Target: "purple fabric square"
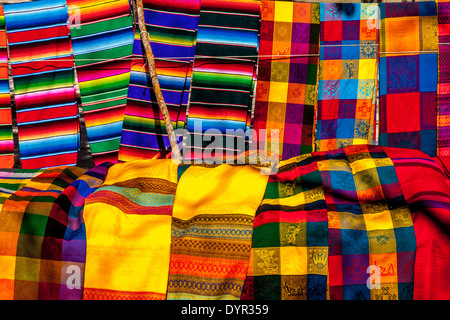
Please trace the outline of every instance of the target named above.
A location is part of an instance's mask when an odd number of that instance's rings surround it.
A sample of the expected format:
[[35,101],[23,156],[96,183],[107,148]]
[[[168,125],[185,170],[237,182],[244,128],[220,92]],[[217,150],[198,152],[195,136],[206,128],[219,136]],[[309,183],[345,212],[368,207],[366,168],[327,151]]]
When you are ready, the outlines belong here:
[[387,94],[396,93],[418,92],[419,88],[420,82],[418,78],[417,70],[419,70],[419,55],[414,55],[410,56],[389,57],[386,59],[387,63]]
[[322,60],[341,60],[342,56],[342,47],[338,46],[336,47],[333,46],[329,47],[324,47],[323,49],[324,54],[323,58],[320,59]]
[[301,23],[292,23],[292,42],[295,43],[309,43],[310,37],[310,29],[309,24]]
[[329,238],[328,236],[329,244],[329,254],[330,256],[337,255],[341,255],[342,253],[342,247],[341,234],[340,229],[329,228],[328,233],[329,231]]
[[299,104],[286,104],[286,108],[285,123],[298,124],[302,124],[303,120],[303,105]]
[[320,126],[321,132],[321,136],[320,134],[321,139],[334,139],[336,138],[337,124],[337,119],[334,119],[330,120],[321,120],[321,124]]
[[360,34],[360,25],[359,27],[360,21],[358,20],[354,21],[343,21],[342,26],[343,24],[342,36],[342,40],[359,40]]
[[[283,147],[282,158],[285,159],[289,159],[294,157],[300,154],[301,146],[300,144],[295,144],[283,143]],[[297,133],[300,134],[300,132]]]
[[291,63],[289,67],[289,82],[292,83],[299,83],[304,84],[306,83],[307,71],[308,66],[306,64],[298,63]]
[[389,133],[388,138],[388,144],[390,147],[397,148],[413,149],[420,150],[420,132],[415,131],[413,132],[391,133]]
[[358,100],[339,100],[339,104],[338,117],[340,119],[345,119],[345,118],[349,119],[353,119],[355,118],[356,108],[356,101]]
[[398,2],[394,3],[388,3],[384,4],[385,6],[385,17],[383,16],[380,18],[402,17],[411,16],[418,16],[419,14],[419,10],[418,3],[412,2]]
[[420,95],[421,102],[420,106],[421,110],[421,130],[435,130],[437,127],[437,119],[436,96],[436,92],[421,92]]
[[344,285],[361,284],[365,284],[368,278],[369,274],[367,273],[367,269],[370,264],[369,261],[369,254],[362,254],[358,255],[342,255],[342,263],[343,283]]

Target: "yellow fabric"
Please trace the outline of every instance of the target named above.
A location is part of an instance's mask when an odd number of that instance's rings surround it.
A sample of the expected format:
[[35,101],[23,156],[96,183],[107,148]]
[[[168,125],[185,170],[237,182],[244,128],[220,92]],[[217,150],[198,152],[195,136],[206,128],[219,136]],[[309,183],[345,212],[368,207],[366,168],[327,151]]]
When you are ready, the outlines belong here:
[[228,213],[249,215],[254,216],[257,209],[261,202],[267,184],[268,176],[261,174],[261,169],[252,165],[232,166],[224,164],[211,169],[207,167],[195,166],[189,167],[183,175],[178,185],[175,200],[173,216],[180,219],[188,220],[198,215],[207,214],[221,214]]
[[[167,214],[132,214],[123,212],[118,205],[87,199],[84,211],[87,245],[85,275],[85,299],[164,299],[167,289],[168,273],[170,258],[171,226],[172,216]],[[169,183],[177,184],[177,165],[170,160],[139,160],[115,165],[110,168],[103,186],[119,184],[122,190],[127,188],[126,183],[135,179],[153,178],[165,180]],[[101,186],[96,192],[103,191]]]

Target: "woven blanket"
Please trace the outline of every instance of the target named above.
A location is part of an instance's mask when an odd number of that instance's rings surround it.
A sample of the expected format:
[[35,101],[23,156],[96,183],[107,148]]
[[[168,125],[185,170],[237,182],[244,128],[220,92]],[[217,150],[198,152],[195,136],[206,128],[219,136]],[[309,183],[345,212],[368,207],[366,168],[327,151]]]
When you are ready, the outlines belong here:
[[340,300],[360,299],[369,300],[413,300],[414,280],[414,269],[416,242],[413,224],[409,207],[402,193],[393,162],[387,155],[383,147],[369,146],[352,146],[334,151],[313,154],[317,161],[323,184],[328,213],[328,224],[329,254],[328,260],[329,280],[329,298]]
[[258,207],[262,200],[267,182],[268,176],[262,174],[256,166],[248,165],[240,166],[220,165],[211,167],[203,166],[180,166],[179,171],[180,176],[173,210],[173,214],[169,273],[167,299],[172,300],[190,299],[213,300],[219,299],[236,300],[240,298],[249,264],[254,216]]
[[162,300],[166,298],[170,254],[172,213],[177,185],[177,166],[170,160],[137,160],[118,164],[111,167],[104,183],[91,195],[85,200],[84,219],[86,231],[86,255],[83,300],[130,300],[149,299]]
[[432,159],[420,151],[396,149],[386,149],[386,152],[392,160],[395,166],[401,188],[405,198],[411,209],[412,216],[417,244],[414,279],[414,300],[450,300],[450,280],[447,274],[450,267],[450,262],[448,258],[450,254],[450,177],[448,157],[436,157]]
[[404,3],[380,3],[380,17],[381,21],[380,38],[380,131],[379,144],[389,147],[415,149],[420,150],[432,157],[436,155],[437,149],[437,70],[438,66],[437,57],[438,45],[436,4],[433,0],[428,2]]
[[11,102],[11,96],[9,84],[8,59],[8,48],[6,34],[4,13],[3,10],[3,5],[0,5],[0,168],[12,168],[14,165],[14,146],[12,125]]
[[[196,36],[196,30],[198,26],[200,0],[178,0],[174,1],[152,0],[143,1],[146,27],[149,34],[150,43],[155,60],[155,66],[162,93],[172,121],[173,129],[184,129],[186,110],[188,102],[195,48]],[[149,74],[148,66],[145,62],[139,29],[137,28],[134,39],[133,58],[128,96],[119,157],[121,161],[153,158],[158,152],[170,149],[170,144],[167,134],[164,121],[159,109]],[[177,135],[180,142],[182,138],[181,133]]]
[[61,259],[58,259],[58,250],[55,250],[53,241],[55,233],[65,230],[64,226],[52,212],[53,205],[66,188],[84,173],[86,169],[64,166],[46,170],[34,178],[23,187],[12,195],[4,202],[0,216],[0,298],[10,300],[32,300],[52,298],[54,294],[58,295],[61,278]]
[[437,155],[444,156],[450,156],[450,27],[450,2],[439,1],[437,2],[438,36],[439,41],[438,70],[438,103],[437,126]]
[[2,169],[0,172],[0,212],[4,202],[15,192],[19,190],[24,186],[34,177],[38,175],[44,171],[44,169]]
[[18,128],[18,135],[22,169],[32,169],[76,164],[79,145],[79,128],[78,109],[76,100],[74,66],[69,28],[67,24],[68,16],[66,0],[49,1],[45,0],[4,5],[5,20],[14,88]]
[[71,35],[76,68],[81,98],[81,103],[86,126],[87,136],[94,163],[97,165],[107,161],[117,163],[127,95],[130,77],[131,59],[133,44],[133,19],[128,0],[101,1],[73,0],[68,0],[71,24]]
[[327,208],[320,174],[318,170],[317,163],[311,155],[300,156],[279,163],[276,173],[269,177],[264,197],[257,211],[253,227],[252,249],[250,257],[250,264],[241,300],[326,300],[328,272],[328,229]]
[[244,152],[248,147],[249,141],[246,132],[251,122],[251,109],[258,52],[258,38],[260,26],[260,1],[246,0],[242,1],[234,0],[202,0],[201,5],[191,89],[186,126],[188,132],[184,136],[183,155],[185,159],[195,159],[208,158],[228,154],[232,156]]
[[338,4],[320,3],[320,22],[321,23],[319,65],[315,151],[327,151],[350,145],[373,144],[374,138],[375,116],[375,109],[377,86],[378,49],[377,45],[378,33],[376,22],[378,5],[359,3]]
[[253,125],[259,148],[264,147],[269,150],[280,155],[280,159],[284,160],[307,153],[312,152],[313,137],[314,107],[317,99],[316,90],[319,46],[319,4],[263,0],[261,6],[261,29],[258,68],[258,76]]

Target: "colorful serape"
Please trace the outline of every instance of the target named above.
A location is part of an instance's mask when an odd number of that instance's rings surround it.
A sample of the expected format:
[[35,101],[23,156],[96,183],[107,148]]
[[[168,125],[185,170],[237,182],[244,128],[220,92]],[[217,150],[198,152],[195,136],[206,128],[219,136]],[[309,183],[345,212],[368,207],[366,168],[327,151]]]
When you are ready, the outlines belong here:
[[439,50],[438,59],[438,104],[437,127],[437,155],[442,156],[450,156],[450,2],[444,1],[437,1]]
[[96,165],[108,161],[117,163],[129,81],[133,43],[133,19],[128,0],[103,1],[99,0],[68,0],[71,20],[71,34],[76,68],[87,135],[93,160]]
[[14,147],[12,123],[11,104],[11,96],[9,83],[8,54],[7,41],[5,25],[5,21],[3,9],[3,5],[0,5],[0,168],[13,168],[14,164]]
[[254,223],[252,250],[250,258],[250,264],[242,296],[242,300],[325,300],[327,289],[328,261],[328,227],[327,210],[321,178],[315,161],[310,154],[280,162],[276,174],[270,176],[267,185],[263,201],[257,211]]
[[69,30],[67,23],[68,17],[67,5],[65,0],[40,0],[29,2],[4,5],[4,10],[11,65],[17,115],[19,145],[22,168],[31,169],[76,164],[79,145],[79,129],[78,108],[76,99],[74,65]]
[[249,263],[254,216],[262,200],[267,182],[268,176],[262,175],[258,167],[251,165],[238,166],[220,165],[215,167],[199,166],[179,166],[180,175],[173,212],[169,277],[167,299],[172,300],[190,299],[213,300],[223,299],[234,300],[240,299]]
[[388,3],[379,3],[381,24],[380,35],[380,131],[379,144],[388,147],[414,149],[420,150],[432,157],[436,155],[437,149],[437,70],[438,66],[437,57],[438,46],[437,23],[437,12],[435,0],[424,2]]
[[385,152],[383,147],[367,145],[368,146],[350,146],[339,150],[312,154],[317,160],[323,183],[328,212],[329,266],[329,299],[346,300],[354,299],[373,300],[413,300],[413,295],[416,242],[411,214],[402,192],[392,161]]
[[315,151],[327,151],[350,145],[373,144],[374,140],[375,114],[375,109],[377,86],[378,31],[376,22],[378,9],[377,5],[365,3],[348,3],[342,4],[320,3],[320,43],[319,66]]
[[[57,222],[51,215],[53,204],[62,192],[73,182],[84,173],[85,169],[77,167],[68,167],[64,166],[46,170],[34,178],[23,187],[8,198],[3,205],[0,218],[0,298],[8,300],[33,300],[44,299],[49,296],[52,285],[49,281],[56,268],[60,273],[61,267],[61,261],[55,261],[50,257],[53,252],[43,249],[48,245],[51,235],[58,231]],[[58,285],[62,279],[58,278]]]
[[393,161],[404,196],[411,209],[412,216],[417,244],[414,279],[414,300],[450,300],[450,279],[448,275],[450,264],[450,183],[449,167],[442,160],[447,157],[436,157],[432,159],[421,152],[416,150],[410,150],[389,148],[385,151]]
[[85,274],[83,300],[136,300],[145,299],[162,300],[166,297],[170,255],[172,211],[177,187],[177,165],[170,160],[137,160],[116,164],[110,168],[104,184],[86,199],[84,213],[87,246],[86,251]]
[[[313,135],[314,108],[317,98],[316,91],[319,45],[319,4],[301,3],[286,1],[269,1],[263,0],[261,6],[261,28],[258,70],[258,76],[253,127],[259,148],[263,147],[280,155],[280,159],[285,160],[293,157],[312,152]],[[272,141],[271,137],[276,137],[277,141]]]
[[245,151],[249,142],[246,132],[251,121],[250,117],[258,52],[260,21],[260,1],[244,0],[202,0],[201,5],[191,89],[186,126],[187,132],[183,138],[183,155],[185,159],[201,159],[228,154],[230,157]]
[[[200,5],[200,0],[176,0],[172,1],[156,0],[147,0],[143,2],[146,27],[149,34],[150,43],[155,60],[155,66],[162,93],[170,115],[174,129],[184,129],[186,110],[188,102],[195,48],[196,32],[198,24]],[[135,34],[131,76],[121,142],[119,157],[121,161],[152,158],[159,152],[170,148],[170,144],[165,127],[165,124],[152,88],[152,83],[147,65],[144,60],[139,28]],[[182,136],[178,134],[180,142]]]
[[44,169],[1,169],[0,174],[0,212],[4,202],[15,192],[19,190],[24,186],[34,177],[38,175],[44,171]]

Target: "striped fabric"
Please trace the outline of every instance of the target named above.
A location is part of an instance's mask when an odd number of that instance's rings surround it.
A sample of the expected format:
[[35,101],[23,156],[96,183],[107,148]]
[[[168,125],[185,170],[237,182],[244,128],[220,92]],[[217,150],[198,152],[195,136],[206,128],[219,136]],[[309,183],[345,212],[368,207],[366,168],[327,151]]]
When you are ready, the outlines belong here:
[[438,117],[437,124],[438,128],[437,139],[437,156],[450,156],[450,2],[438,1],[437,3],[439,48],[438,63]]
[[177,185],[177,165],[168,159],[158,160],[138,160],[116,164],[109,169],[105,182],[90,196],[86,199],[83,216],[86,229],[86,255],[83,300],[162,300],[166,299],[168,272],[169,268],[172,213]]
[[12,168],[14,165],[14,146],[12,125],[11,102],[11,96],[9,84],[8,65],[8,56],[7,41],[5,25],[5,21],[3,9],[3,5],[0,5],[0,168]]
[[403,195],[393,162],[386,153],[384,148],[379,146],[367,145],[363,146],[351,146],[333,151],[314,153],[321,176],[327,205],[328,219],[328,240],[329,300],[413,300],[414,266],[416,247],[416,241],[410,209]]
[[268,175],[262,175],[258,168],[250,165],[240,166],[219,165],[214,167],[204,166],[180,166],[178,170],[179,180],[173,210],[170,262],[167,296],[167,300],[218,300],[222,299],[231,300],[238,300],[241,295],[249,263],[254,216],[262,200],[267,183]]
[[257,211],[253,227],[252,246],[249,268],[241,300],[326,300],[328,272],[328,227],[327,210],[321,178],[317,163],[310,154],[280,162],[275,173],[269,177],[263,200]]
[[320,3],[320,22],[321,26],[318,86],[316,133],[315,142],[315,151],[328,151],[351,145],[374,144],[375,108],[377,87],[378,47],[378,32],[376,21],[378,9],[377,5],[361,3],[346,3],[342,4],[326,3]]
[[[149,36],[152,51],[155,57],[155,64],[162,93],[170,115],[174,129],[184,129],[186,108],[188,101],[195,47],[196,30],[198,26],[198,18],[200,6],[200,0],[177,0],[173,1],[155,0],[147,0],[143,2],[146,26]],[[135,33],[132,68],[119,157],[120,161],[126,161],[136,159],[152,158],[161,151],[170,148],[164,121],[159,109],[153,89],[148,67],[145,62],[140,36],[140,31],[138,28]]]
[[77,163],[77,156],[79,145],[79,128],[78,109],[76,99],[74,65],[69,30],[67,25],[68,15],[66,0],[40,0],[31,2],[4,5],[5,21],[6,25],[14,87],[17,116],[19,143],[22,168],[27,169],[42,168],[63,165],[73,165]]
[[[207,158],[214,156],[220,157],[226,153],[231,156],[243,152],[247,146],[248,141],[245,134],[251,123],[250,115],[254,84],[259,41],[258,37],[260,25],[260,2],[249,0],[242,1],[232,0],[202,0],[201,4],[199,24],[190,98],[186,127],[188,132],[184,135],[184,144],[183,155],[185,159],[194,159]],[[213,137],[221,135],[212,142]]]
[[103,1],[99,0],[68,0],[71,20],[71,32],[75,62],[80,90],[81,101],[91,153],[95,164],[99,164],[106,161],[117,163],[122,128],[129,82],[133,41],[133,20],[128,0]]
[[2,169],[0,172],[0,211],[4,202],[15,192],[19,190],[24,186],[34,177],[38,175],[44,171],[44,169]]
[[[258,67],[258,77],[255,106],[254,127],[260,149],[263,142],[267,150],[271,150],[279,155],[282,160],[312,152],[313,138],[314,107],[317,99],[316,95],[319,43],[319,4],[301,3],[286,1],[264,1],[262,2],[261,25],[261,36]],[[279,134],[274,134],[278,141],[272,141],[272,130],[279,130]],[[266,134],[261,130],[267,130]]]
[[437,152],[437,105],[438,59],[437,55],[438,47],[438,41],[437,10],[435,1],[422,1],[420,2],[394,3],[379,3],[380,9],[380,84],[380,131],[379,144],[387,147],[413,149],[420,150],[433,158]]
[[[23,187],[8,198],[3,205],[0,218],[0,298],[10,300],[34,300],[45,299],[53,288],[53,270],[61,271],[61,262],[51,257],[56,254],[55,250],[46,251],[45,248],[49,240],[48,235],[61,230],[55,217],[50,217],[55,200],[62,194],[65,189],[85,172],[83,168],[62,166],[48,169],[33,179]],[[58,286],[62,278],[57,277]]]

